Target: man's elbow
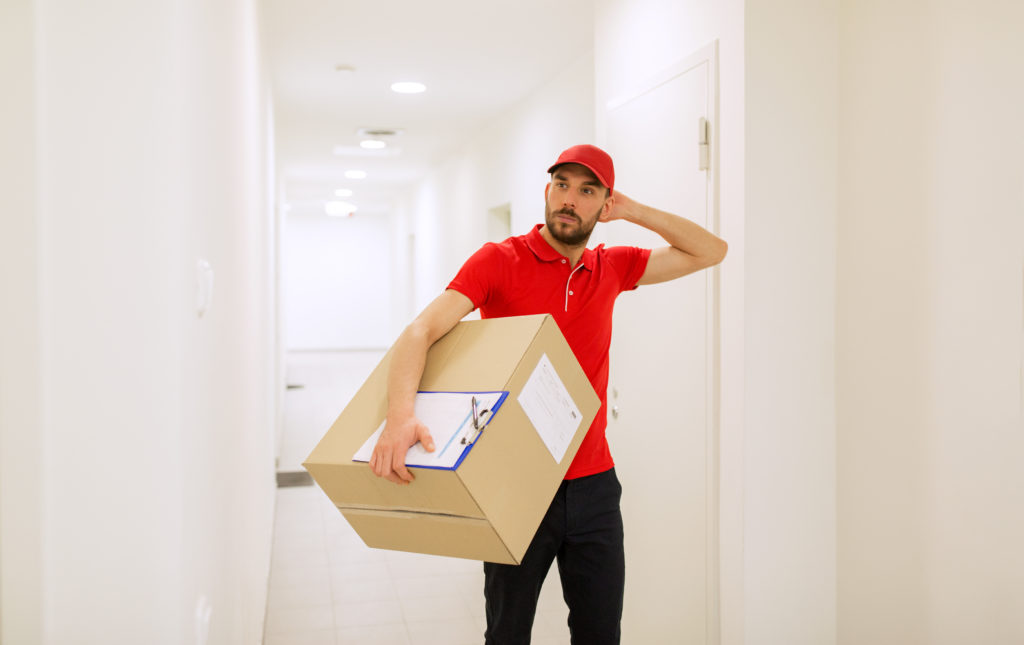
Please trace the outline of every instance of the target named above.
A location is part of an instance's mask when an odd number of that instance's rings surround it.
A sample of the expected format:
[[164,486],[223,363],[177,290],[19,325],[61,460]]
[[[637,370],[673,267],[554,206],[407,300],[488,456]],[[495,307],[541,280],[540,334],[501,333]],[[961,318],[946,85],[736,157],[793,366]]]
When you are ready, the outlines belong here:
[[728,250],[728,245],[724,240],[718,239],[717,243],[713,249],[708,254],[702,258],[702,262],[703,268],[708,268],[720,264],[726,257]]
[[429,326],[418,317],[407,325],[398,338],[405,343],[420,345],[429,344]]

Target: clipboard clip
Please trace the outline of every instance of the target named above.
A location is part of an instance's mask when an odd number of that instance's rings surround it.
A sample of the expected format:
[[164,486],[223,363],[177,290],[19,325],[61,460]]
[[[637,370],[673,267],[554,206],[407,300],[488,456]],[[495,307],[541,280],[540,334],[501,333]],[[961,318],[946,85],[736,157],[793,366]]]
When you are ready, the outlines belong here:
[[461,444],[466,445],[474,443],[482,430],[486,423],[482,422],[483,417],[491,412],[489,409],[479,410],[479,402],[474,395],[471,399],[471,431],[469,435],[461,437]]

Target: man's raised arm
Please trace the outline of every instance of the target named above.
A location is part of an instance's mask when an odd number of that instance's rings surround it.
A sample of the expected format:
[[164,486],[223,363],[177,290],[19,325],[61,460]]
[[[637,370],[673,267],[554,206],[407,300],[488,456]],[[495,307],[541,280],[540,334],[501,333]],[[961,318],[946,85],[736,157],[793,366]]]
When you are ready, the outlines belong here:
[[385,428],[373,451],[369,464],[374,473],[397,484],[408,484],[415,478],[405,465],[407,450],[418,441],[431,453],[435,448],[428,429],[414,415],[415,396],[424,370],[427,351],[430,346],[454,327],[460,320],[474,309],[472,302],[465,295],[453,290],[446,290],[426,307],[404,330],[393,347],[388,377],[388,410]]
[[618,191],[613,196],[613,204],[603,221],[623,219],[647,228],[661,236],[670,246],[652,250],[645,272],[637,283],[641,285],[668,281],[720,263],[724,259],[728,247],[727,243],[697,224],[685,218],[641,204]]

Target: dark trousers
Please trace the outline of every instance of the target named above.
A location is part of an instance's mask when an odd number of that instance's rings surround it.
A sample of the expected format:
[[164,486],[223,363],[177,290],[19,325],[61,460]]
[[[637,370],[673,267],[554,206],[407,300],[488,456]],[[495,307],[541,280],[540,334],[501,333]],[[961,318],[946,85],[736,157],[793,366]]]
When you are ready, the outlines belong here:
[[622,518],[620,510],[621,487],[613,469],[602,473],[573,480],[563,481],[520,565],[484,563],[487,628],[485,637],[487,645],[528,645],[530,641],[536,608],[541,588],[553,560],[557,559],[564,599],[569,609],[569,624],[573,645],[619,644],[625,573]]

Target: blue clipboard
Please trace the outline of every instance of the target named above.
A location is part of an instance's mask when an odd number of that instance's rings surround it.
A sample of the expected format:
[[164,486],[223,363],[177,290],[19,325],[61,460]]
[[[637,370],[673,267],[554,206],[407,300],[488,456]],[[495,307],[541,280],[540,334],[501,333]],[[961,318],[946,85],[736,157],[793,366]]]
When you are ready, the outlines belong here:
[[[411,447],[406,456],[405,466],[441,470],[455,470],[461,464],[507,398],[508,391],[453,392],[449,391],[419,391],[416,396],[414,410],[417,417],[430,431],[435,443],[435,452],[429,453],[418,443]],[[383,422],[353,457],[353,461],[368,462],[375,446],[384,428]]]

